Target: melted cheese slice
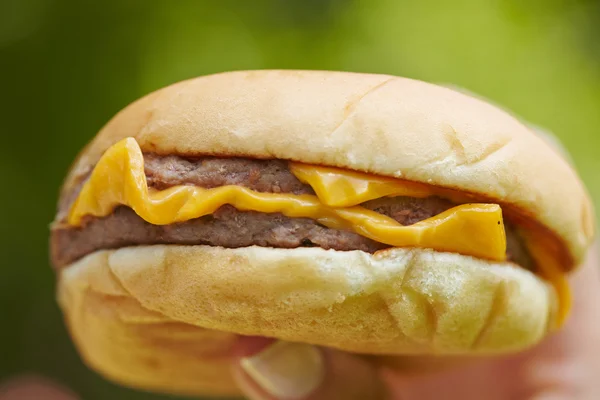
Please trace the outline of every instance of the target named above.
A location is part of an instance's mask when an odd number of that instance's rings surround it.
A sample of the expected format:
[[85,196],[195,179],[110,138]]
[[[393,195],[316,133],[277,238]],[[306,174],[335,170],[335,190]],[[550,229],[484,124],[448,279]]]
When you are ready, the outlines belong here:
[[[505,259],[506,241],[501,209],[496,204],[468,204],[457,206],[438,215],[409,226],[403,226],[391,218],[356,205],[348,207],[333,207],[326,204],[318,196],[256,192],[240,186],[223,186],[209,189],[184,185],[159,191],[148,188],[144,168],[143,154],[134,138],[126,138],[108,149],[94,169],[90,178],[84,185],[70,212],[68,223],[75,226],[81,224],[82,218],[87,215],[99,217],[107,216],[119,205],[129,206],[143,219],[152,224],[163,225],[186,221],[213,213],[223,205],[229,204],[242,211],[255,211],[267,213],[281,213],[286,216],[311,218],[330,228],[350,230],[381,243],[396,247],[419,247],[459,253],[498,261]],[[357,190],[355,196],[348,192],[349,204],[356,204],[373,195]],[[327,191],[321,190],[321,196]]]
[[[347,207],[383,197],[406,196],[421,198],[431,196],[439,196],[457,202],[463,202],[468,201],[470,196],[442,188],[437,188],[417,182],[403,181],[397,179],[372,175],[359,172],[342,170],[337,168],[307,165],[300,163],[290,163],[290,169],[302,182],[308,184],[312,187],[322,203],[334,207]],[[539,275],[551,283],[557,294],[559,301],[557,317],[559,327],[565,321],[572,304],[570,289],[562,268],[558,261],[557,251],[547,237],[536,232],[523,232],[523,236],[529,252],[539,269]],[[452,242],[458,240],[460,236],[464,235],[464,231],[457,229],[455,237],[447,239]],[[433,248],[440,251],[456,251],[442,246]],[[456,210],[456,207],[448,211]]]
[[562,268],[558,261],[558,249],[555,248],[555,244],[545,236],[533,231],[531,232],[523,232],[523,239],[532,258],[538,267],[540,276],[552,284],[557,294],[559,303],[557,308],[557,326],[560,327],[565,321],[572,306],[572,296],[570,286],[566,278]]
[[[506,256],[506,240],[501,207],[496,204],[462,204],[410,226],[403,226],[391,218],[359,206],[362,202],[388,196],[424,197],[438,194],[434,189],[426,185],[331,168],[311,166],[295,163],[291,163],[291,171],[302,181],[311,185],[317,195],[296,195],[285,193],[261,193],[239,186],[230,185],[207,189],[194,186],[182,185],[159,191],[148,187],[145,174],[143,153],[134,138],[126,138],[109,148],[98,162],[70,210],[67,223],[78,227],[85,216],[105,217],[119,206],[128,206],[147,222],[158,225],[165,225],[189,220],[211,214],[224,205],[229,204],[242,211],[254,211],[268,213],[280,213],[286,216],[311,218],[330,228],[350,230],[376,241],[394,247],[417,247],[457,253],[495,261],[504,261]],[[545,273],[563,295],[567,288],[560,272]],[[539,266],[542,271],[548,262],[547,258]]]
[[433,190],[429,186],[413,182],[401,181],[391,178],[370,175],[353,171],[342,171],[336,168],[306,165],[299,163],[290,163],[290,170],[300,181],[311,186],[322,203],[332,207],[346,207],[358,205],[367,201],[389,196],[406,196],[422,198],[434,195]]
[[431,196],[438,196],[459,203],[468,203],[473,201],[473,195],[450,189],[441,188],[421,183],[374,175],[355,171],[349,171],[338,168],[310,165],[290,161],[290,170],[300,181],[311,186],[323,204],[333,207],[347,207],[357,205],[367,201],[387,197],[404,196],[418,198],[423,198]]

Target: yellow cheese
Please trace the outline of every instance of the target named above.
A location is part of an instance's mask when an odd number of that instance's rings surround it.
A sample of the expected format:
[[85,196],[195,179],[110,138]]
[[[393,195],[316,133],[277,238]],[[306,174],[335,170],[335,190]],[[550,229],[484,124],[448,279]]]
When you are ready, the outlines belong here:
[[467,203],[472,202],[474,195],[450,189],[435,187],[426,184],[354,171],[350,171],[338,168],[311,165],[294,162],[289,163],[291,172],[302,182],[311,186],[322,203],[334,207],[347,207],[360,204],[370,200],[386,197],[406,196],[408,197],[423,198],[431,196],[439,196],[457,203]]
[[213,213],[221,206],[229,204],[242,211],[255,211],[267,213],[281,213],[289,217],[304,217],[313,219],[330,228],[347,229],[382,243],[396,247],[419,247],[459,253],[494,260],[505,260],[506,242],[501,208],[494,204],[470,204],[460,205],[438,215],[409,226],[403,226],[391,218],[359,206],[337,208],[323,204],[317,196],[268,193],[261,193],[239,186],[224,186],[208,189],[192,186],[176,186],[159,192],[148,188],[144,168],[143,153],[133,138],[126,138],[110,148],[99,161],[89,179],[84,185],[70,212],[68,223],[78,226],[85,215],[100,217],[107,216],[119,205],[128,206],[149,223],[160,225],[186,221]]
[[[398,196],[407,196],[419,198],[438,195],[458,202],[468,200],[468,195],[462,195],[453,191],[441,188],[435,188],[418,182],[402,181],[392,178],[371,175],[364,173],[329,167],[315,166],[298,163],[290,163],[291,171],[303,182],[311,186],[322,203],[334,207],[343,207],[352,206],[367,201],[383,197]],[[552,242],[539,232],[523,231],[523,236],[530,254],[538,267],[540,276],[552,284],[559,298],[558,321],[559,327],[565,321],[572,302],[570,288],[558,260],[557,250]],[[432,247],[440,251],[457,251],[456,241],[462,237],[466,240],[473,239],[457,228],[453,231],[449,225],[446,232],[450,246],[443,247],[444,240],[438,240],[439,247]],[[468,220],[478,224],[477,217]],[[465,252],[474,256],[474,252]],[[448,211],[456,211],[456,207]],[[486,214],[480,214],[481,218]]]
[[[207,189],[194,186],[182,185],[159,191],[148,187],[145,174],[143,153],[134,138],[126,138],[109,148],[98,162],[70,210],[67,223],[78,227],[85,216],[105,217],[120,205],[130,207],[143,219],[151,224],[164,225],[185,221],[211,214],[224,205],[229,204],[242,211],[254,211],[266,213],[280,213],[286,216],[311,218],[330,228],[349,230],[392,247],[417,247],[457,253],[495,261],[506,260],[506,239],[501,207],[496,204],[462,204],[410,226],[403,226],[393,219],[360,206],[362,202],[388,196],[424,197],[439,194],[438,190],[424,184],[407,182],[338,169],[291,163],[291,171],[302,181],[312,186],[316,195],[296,195],[285,193],[261,193],[239,186],[230,185]],[[568,288],[558,267],[540,251],[532,254],[544,276],[554,284],[561,297],[561,317],[565,314],[562,304],[568,302]]]
[[553,242],[536,232],[524,232],[523,236],[529,252],[539,269],[539,273],[543,278],[551,283],[557,294],[558,299],[557,322],[557,326],[561,326],[565,322],[572,305],[572,296],[569,284],[558,260],[558,252]]
[[401,181],[391,178],[375,176],[353,171],[345,171],[335,168],[309,165],[298,163],[290,163],[290,170],[299,180],[311,186],[322,203],[332,207],[346,207],[358,205],[367,201],[390,196],[406,196],[422,198],[434,195],[431,187],[420,183]]

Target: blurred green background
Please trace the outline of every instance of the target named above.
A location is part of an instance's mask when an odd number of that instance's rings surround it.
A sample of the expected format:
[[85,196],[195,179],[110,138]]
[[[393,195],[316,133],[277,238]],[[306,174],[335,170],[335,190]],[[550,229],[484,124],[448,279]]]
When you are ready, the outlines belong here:
[[88,1],[82,0],[0,0],[0,176],[1,184],[0,353],[0,380],[22,373],[39,373],[68,385],[85,399],[163,399],[112,385],[85,368],[70,343],[54,300],[54,278],[48,262],[48,225],[53,218],[58,187],[75,155],[109,118],[133,100],[164,85],[195,76],[228,70],[274,68],[328,69],[388,73],[436,82],[453,83],[482,95],[510,109],[531,122],[551,130],[563,141],[598,205],[600,197],[600,1],[551,0],[457,0],[453,1],[345,0],[165,1],[143,0]]

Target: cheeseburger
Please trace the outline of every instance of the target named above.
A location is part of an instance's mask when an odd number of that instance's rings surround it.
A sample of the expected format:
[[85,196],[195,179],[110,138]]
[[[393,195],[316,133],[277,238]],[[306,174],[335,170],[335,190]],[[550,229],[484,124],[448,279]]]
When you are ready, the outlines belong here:
[[131,387],[172,393],[228,395],[237,393],[229,373],[229,351],[237,335],[254,335],[308,343],[369,355],[451,355],[506,354],[531,347],[565,323],[571,304],[567,275],[579,266],[594,235],[594,214],[588,193],[571,165],[547,141],[506,112],[482,100],[447,88],[405,78],[371,74],[306,71],[243,71],[204,76],[157,90],[128,106],[105,125],[72,165],[61,191],[57,214],[51,228],[51,255],[58,277],[57,297],[73,340],[86,364],[109,379]]

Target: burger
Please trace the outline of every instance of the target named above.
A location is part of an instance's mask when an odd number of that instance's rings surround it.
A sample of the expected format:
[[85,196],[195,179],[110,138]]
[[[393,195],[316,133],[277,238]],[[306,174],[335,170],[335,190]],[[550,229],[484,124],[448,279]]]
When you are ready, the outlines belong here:
[[229,352],[238,335],[252,335],[313,344],[371,356],[508,354],[530,348],[561,327],[568,316],[571,296],[567,276],[579,266],[594,235],[594,214],[589,196],[572,165],[546,140],[506,111],[468,94],[422,81],[385,75],[322,71],[260,70],[221,73],[183,81],[146,95],[115,115],[80,153],[64,180],[50,237],[51,257],[57,276],[57,298],[75,346],[88,366],[110,380],[130,387],[167,393],[228,395],[237,393],[229,372]]

